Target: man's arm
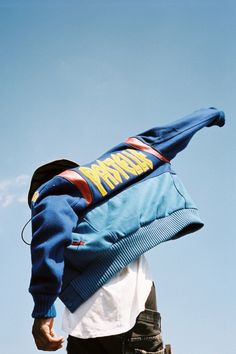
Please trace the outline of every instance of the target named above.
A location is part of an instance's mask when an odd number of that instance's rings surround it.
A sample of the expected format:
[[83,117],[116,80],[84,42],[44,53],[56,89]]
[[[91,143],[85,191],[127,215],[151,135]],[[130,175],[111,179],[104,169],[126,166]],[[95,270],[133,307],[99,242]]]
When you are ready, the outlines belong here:
[[35,306],[32,315],[35,318],[46,318],[55,317],[56,313],[54,303],[61,290],[63,270],[64,270],[64,254],[65,248],[71,244],[73,229],[77,226],[78,217],[72,208],[70,201],[71,197],[64,195],[53,195],[42,199],[40,202],[36,203],[32,209],[32,240],[31,244],[32,274],[29,290],[33,297]]
[[32,205],[32,234],[33,234],[31,246],[32,266],[32,273],[29,291],[32,295],[34,300],[34,309],[32,315],[35,318],[32,331],[37,348],[41,350],[54,351],[62,347],[64,339],[55,335],[53,328],[53,318],[56,314],[54,303],[61,289],[64,264],[64,250],[71,242],[73,229],[77,226],[78,218],[72,207],[75,198],[68,195],[54,195],[45,197]]

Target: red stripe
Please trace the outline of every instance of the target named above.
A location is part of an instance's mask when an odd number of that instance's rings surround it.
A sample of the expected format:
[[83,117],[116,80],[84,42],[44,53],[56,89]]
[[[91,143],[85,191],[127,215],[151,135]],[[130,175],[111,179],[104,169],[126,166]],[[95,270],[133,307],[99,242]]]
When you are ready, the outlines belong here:
[[85,245],[85,242],[81,240],[79,241],[73,241],[71,245],[76,246],[81,246]]
[[91,192],[89,186],[87,182],[81,175],[76,172],[72,170],[67,170],[57,175],[63,177],[68,180],[72,183],[78,188],[85,199],[88,205],[90,205],[92,201],[92,197]]
[[171,162],[160,153],[156,150],[151,147],[147,144],[143,143],[143,142],[136,138],[131,138],[133,137],[129,138],[124,142],[130,145],[143,151],[145,151],[155,156],[161,160],[165,162],[169,163]]

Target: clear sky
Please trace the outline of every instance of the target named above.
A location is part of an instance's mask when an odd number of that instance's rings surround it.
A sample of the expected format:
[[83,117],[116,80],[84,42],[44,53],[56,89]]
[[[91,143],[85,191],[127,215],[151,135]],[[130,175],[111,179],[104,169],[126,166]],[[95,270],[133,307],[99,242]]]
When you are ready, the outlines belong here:
[[[73,0],[0,0],[0,152],[1,156],[0,179],[0,235],[1,289],[0,293],[1,319],[1,352],[9,354],[33,354],[38,352],[31,337],[31,324],[32,300],[27,291],[30,277],[30,260],[29,247],[22,243],[20,237],[21,228],[31,215],[25,200],[31,175],[40,164],[62,157],[84,163],[93,160],[106,150],[129,136],[152,127],[168,123],[199,108],[214,106],[225,111],[227,123],[223,128],[206,128],[196,135],[189,146],[173,162],[173,168],[181,178],[198,207],[205,226],[201,231],[177,241],[166,243],[149,252],[148,257],[153,276],[158,289],[158,303],[161,314],[164,341],[173,345],[173,354],[236,354],[236,313],[235,254],[236,246],[234,226],[235,212],[235,154],[236,110],[235,104],[236,84],[236,4],[234,0]],[[56,324],[57,331],[61,334],[59,314]],[[64,308],[58,301],[57,308],[60,314]],[[25,236],[30,240],[30,227]]]

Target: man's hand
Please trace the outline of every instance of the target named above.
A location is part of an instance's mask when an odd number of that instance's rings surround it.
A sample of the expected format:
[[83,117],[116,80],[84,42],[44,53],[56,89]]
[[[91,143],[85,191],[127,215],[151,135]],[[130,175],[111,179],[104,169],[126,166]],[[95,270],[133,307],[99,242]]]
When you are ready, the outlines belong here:
[[34,321],[33,327],[32,328],[32,332],[36,345],[39,350],[48,351],[55,351],[61,348],[64,341],[63,337],[57,337],[53,329],[53,318],[36,318]]

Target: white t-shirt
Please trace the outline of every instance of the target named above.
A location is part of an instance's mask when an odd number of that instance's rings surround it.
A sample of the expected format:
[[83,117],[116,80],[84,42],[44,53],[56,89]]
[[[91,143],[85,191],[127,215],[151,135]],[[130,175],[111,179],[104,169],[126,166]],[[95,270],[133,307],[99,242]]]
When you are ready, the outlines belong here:
[[131,329],[134,325],[138,314],[145,309],[145,303],[151,289],[152,281],[145,256],[140,257],[118,273],[102,287],[73,313],[65,308],[63,319],[62,328],[66,333],[79,338],[90,338],[108,336],[123,333]]

